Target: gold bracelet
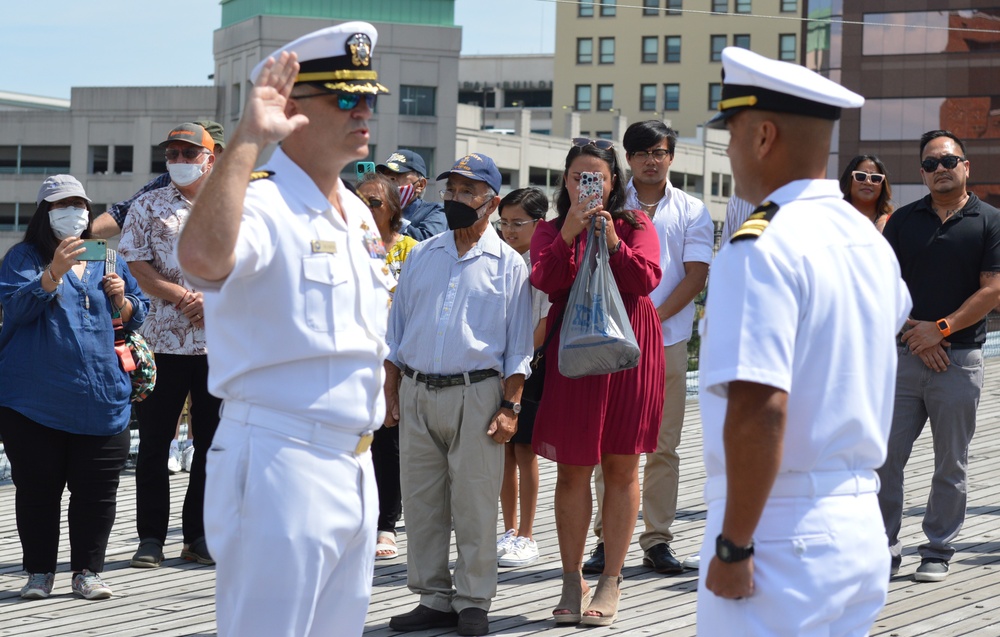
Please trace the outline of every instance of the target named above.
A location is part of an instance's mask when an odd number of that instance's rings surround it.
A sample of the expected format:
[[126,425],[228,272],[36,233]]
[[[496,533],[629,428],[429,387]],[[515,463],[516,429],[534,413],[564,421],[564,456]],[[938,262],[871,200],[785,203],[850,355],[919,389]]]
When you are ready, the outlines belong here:
[[51,266],[46,267],[46,271],[51,281],[57,286],[62,285],[62,276],[57,280],[54,276],[51,270]]

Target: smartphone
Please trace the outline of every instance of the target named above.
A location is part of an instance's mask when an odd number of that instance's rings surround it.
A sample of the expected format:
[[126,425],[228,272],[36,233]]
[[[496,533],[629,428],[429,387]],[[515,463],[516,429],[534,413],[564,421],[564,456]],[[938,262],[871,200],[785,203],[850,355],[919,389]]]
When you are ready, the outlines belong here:
[[93,239],[89,240],[84,240],[82,246],[86,250],[81,254],[77,255],[76,258],[81,261],[104,261],[107,257],[107,241],[103,239]]
[[356,177],[359,182],[364,178],[366,174],[373,173],[375,172],[375,162],[364,161],[362,162],[356,162]]
[[579,185],[579,195],[578,202],[583,202],[596,193],[599,196],[588,204],[588,210],[593,208],[602,203],[603,199],[604,185],[604,177],[603,173],[597,172],[582,172]]

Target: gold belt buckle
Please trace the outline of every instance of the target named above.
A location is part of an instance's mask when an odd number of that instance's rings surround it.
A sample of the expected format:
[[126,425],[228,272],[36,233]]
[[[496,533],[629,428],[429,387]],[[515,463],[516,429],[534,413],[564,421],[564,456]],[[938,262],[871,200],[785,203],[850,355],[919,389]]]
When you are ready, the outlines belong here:
[[360,455],[366,452],[370,447],[373,441],[374,437],[372,433],[369,433],[362,435],[354,451],[355,455]]

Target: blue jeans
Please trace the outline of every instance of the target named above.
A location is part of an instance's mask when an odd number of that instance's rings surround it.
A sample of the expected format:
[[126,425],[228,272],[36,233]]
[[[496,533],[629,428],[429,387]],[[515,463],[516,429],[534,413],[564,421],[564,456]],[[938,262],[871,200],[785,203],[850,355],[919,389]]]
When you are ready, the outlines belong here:
[[923,531],[928,541],[919,547],[920,557],[950,560],[955,550],[950,544],[958,534],[963,524],[966,510],[968,451],[976,426],[976,415],[984,377],[982,351],[978,349],[948,349],[949,365],[944,372],[936,372],[928,368],[918,356],[912,355],[907,347],[899,347],[894,409],[886,462],[878,471],[881,487],[878,497],[892,555],[898,558],[903,547],[898,537],[902,522],[904,470],[915,442],[929,417],[934,451],[934,473],[923,522]]

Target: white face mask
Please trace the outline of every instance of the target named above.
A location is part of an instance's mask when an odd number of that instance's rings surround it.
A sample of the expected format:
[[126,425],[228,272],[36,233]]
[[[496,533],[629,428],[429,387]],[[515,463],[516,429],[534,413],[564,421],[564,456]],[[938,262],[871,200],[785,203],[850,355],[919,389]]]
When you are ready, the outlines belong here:
[[191,184],[198,180],[204,173],[205,162],[197,164],[179,163],[167,163],[167,169],[172,181],[177,185],[183,187]]
[[50,225],[55,236],[60,240],[70,237],[79,237],[89,225],[89,212],[84,208],[69,207],[69,208],[50,209],[49,213]]

